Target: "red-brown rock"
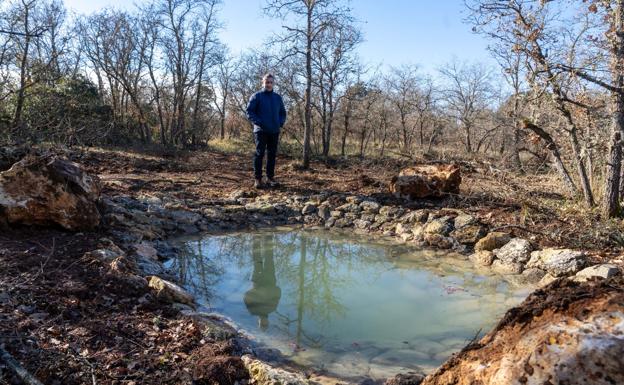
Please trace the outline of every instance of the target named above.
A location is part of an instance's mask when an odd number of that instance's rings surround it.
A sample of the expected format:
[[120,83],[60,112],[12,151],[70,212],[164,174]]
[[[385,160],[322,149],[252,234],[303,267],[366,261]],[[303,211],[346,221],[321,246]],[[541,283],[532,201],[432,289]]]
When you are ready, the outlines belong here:
[[96,204],[100,194],[99,178],[87,174],[80,165],[64,159],[48,156],[43,157],[27,156],[7,170],[0,173],[0,219],[10,223],[32,225],[50,225],[57,224],[69,230],[91,229],[100,223],[100,216]]
[[449,165],[421,165],[408,168],[401,171],[398,176],[393,177],[390,186],[390,191],[398,197],[413,199],[432,197],[439,197],[449,193],[455,194],[459,193],[461,179],[460,166],[453,164]]

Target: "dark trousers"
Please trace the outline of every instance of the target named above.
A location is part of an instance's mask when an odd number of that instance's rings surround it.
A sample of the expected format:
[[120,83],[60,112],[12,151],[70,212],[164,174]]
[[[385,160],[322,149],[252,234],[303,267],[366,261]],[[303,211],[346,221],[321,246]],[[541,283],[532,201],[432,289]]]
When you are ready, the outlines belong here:
[[266,151],[267,158],[266,165],[266,174],[268,178],[274,178],[275,162],[279,137],[279,133],[254,132],[254,138],[256,146],[256,150],[254,156],[254,173],[256,179],[262,179],[262,173],[263,159]]

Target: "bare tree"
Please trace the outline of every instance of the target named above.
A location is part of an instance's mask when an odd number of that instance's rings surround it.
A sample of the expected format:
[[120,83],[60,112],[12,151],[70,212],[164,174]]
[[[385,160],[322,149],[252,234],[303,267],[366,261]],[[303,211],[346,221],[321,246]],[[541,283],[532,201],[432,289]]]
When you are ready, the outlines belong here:
[[212,96],[211,100],[219,116],[219,137],[224,140],[225,137],[225,127],[227,108],[229,101],[231,89],[231,80],[235,66],[233,59],[226,53],[223,54],[215,68],[215,72],[213,76],[212,92]]
[[413,127],[410,123],[410,119],[417,109],[416,107],[418,96],[418,85],[421,80],[418,74],[417,66],[413,65],[403,65],[399,67],[391,67],[390,72],[385,80],[389,97],[398,113],[399,121],[399,139],[402,144],[403,151],[409,152],[413,139],[414,133]]
[[313,46],[325,29],[332,25],[349,24],[352,20],[349,8],[345,7],[340,0],[267,0],[264,10],[267,14],[276,16],[286,21],[293,20],[293,24],[283,26],[285,33],[273,41],[288,45],[288,56],[295,55],[300,55],[305,58],[305,112],[303,148],[303,167],[308,168],[310,163],[311,151],[312,117],[312,86],[314,78],[312,62],[313,62]]
[[348,76],[356,70],[357,57],[353,56],[353,50],[361,40],[361,33],[351,25],[339,25],[333,24],[321,33],[313,46],[313,66],[315,74],[314,86],[318,89],[320,104],[317,108],[321,118],[321,130],[322,156],[328,157],[330,149],[334,116],[336,110],[341,99],[338,93],[341,87],[346,83]]
[[492,72],[480,63],[471,64],[461,63],[455,60],[439,70],[445,82],[443,92],[446,112],[459,126],[463,133],[463,140],[466,151],[470,153],[474,151],[473,141],[474,131],[478,126],[479,122],[486,116],[493,102],[497,99],[492,82]]

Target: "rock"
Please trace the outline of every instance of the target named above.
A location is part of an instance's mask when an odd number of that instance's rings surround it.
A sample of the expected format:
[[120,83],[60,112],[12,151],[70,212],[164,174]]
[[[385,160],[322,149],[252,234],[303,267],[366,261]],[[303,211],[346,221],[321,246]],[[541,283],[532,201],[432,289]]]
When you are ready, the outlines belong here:
[[425,233],[424,232],[424,225],[417,223],[412,229],[413,239],[417,241],[423,241]]
[[529,241],[521,238],[513,238],[503,246],[499,249],[495,249],[494,252],[497,258],[505,262],[514,263],[523,263],[529,260],[530,254],[533,249]]
[[546,273],[538,283],[539,288],[540,287],[543,287],[548,285],[557,280],[557,277],[554,276],[549,273]]
[[323,220],[327,220],[331,215],[329,206],[325,205],[322,205],[318,207],[318,210],[317,215],[323,219]]
[[256,201],[254,202],[248,203],[244,206],[246,211],[251,212],[266,214],[272,214],[275,212],[275,208],[271,203],[263,201]]
[[360,219],[371,222],[375,222],[376,214],[370,213],[363,213],[360,217]]
[[620,272],[617,266],[613,264],[601,264],[597,265],[591,266],[580,271],[575,275],[574,280],[577,281],[582,282],[586,281],[591,278],[598,278],[607,279],[612,277],[620,273]]
[[163,275],[165,270],[162,264],[152,259],[136,255],[134,257],[134,262],[139,273],[145,276],[158,275]]
[[469,260],[471,260],[475,265],[480,266],[490,266],[493,262],[494,258],[494,254],[492,251],[482,250],[476,252],[469,256]]
[[351,226],[353,223],[354,222],[346,218],[339,218],[334,222],[334,226],[339,228],[343,228]]
[[379,210],[379,214],[386,217],[395,218],[401,215],[405,212],[402,208],[393,206],[382,206]]
[[406,232],[398,235],[400,239],[404,242],[406,242],[412,239],[413,239],[413,234],[410,233],[410,232]]
[[68,230],[91,229],[99,225],[101,217],[96,205],[100,192],[100,187],[98,177],[87,174],[81,166],[68,160],[55,157],[43,157],[27,156],[7,170],[0,173],[0,217],[5,219],[9,223],[32,225],[48,225],[57,224]]
[[509,234],[500,232],[491,232],[481,239],[475,244],[475,251],[480,251],[484,250],[491,251],[500,248],[510,241],[510,237]]
[[540,269],[534,268],[524,269],[521,274],[511,274],[505,275],[504,279],[514,286],[528,286],[526,285],[538,286],[540,281],[547,273]]
[[[186,224],[184,223],[177,226],[177,231],[184,234],[195,234],[200,232],[200,230],[196,225],[192,224]],[[154,238],[149,238],[152,239]]]
[[359,205],[363,200],[363,198],[359,196],[353,195],[351,196],[347,196],[344,200],[348,203]]
[[463,228],[463,227],[476,224],[477,222],[477,218],[471,215],[467,214],[460,214],[455,218],[454,223],[454,227],[457,229]]
[[441,234],[437,234],[425,233],[424,236],[424,240],[428,245],[442,249],[449,249],[453,248],[454,244],[453,239],[449,237],[446,237]]
[[195,225],[198,221],[202,219],[202,215],[191,211],[184,210],[178,209],[180,210],[176,210],[168,211],[168,217],[172,220],[178,224],[183,225]]
[[344,213],[342,211],[336,210],[331,210],[330,213],[331,217],[335,218],[339,218],[343,217]]
[[399,197],[410,199],[414,199],[430,197],[439,197],[447,193],[458,194],[461,181],[461,175],[459,165],[420,165],[414,167],[408,168],[401,171],[398,176],[393,177],[390,184],[390,192]]
[[360,212],[361,210],[359,205],[354,203],[346,203],[346,204],[336,207],[335,210],[343,212]]
[[521,274],[524,280],[524,283],[529,284],[536,284],[540,282],[545,276],[547,274],[544,270],[536,268],[529,268],[524,270]]
[[434,234],[447,235],[452,231],[452,227],[449,221],[451,217],[445,216],[433,220],[426,224],[425,223],[424,232],[426,234]]
[[357,219],[353,221],[354,228],[355,227],[359,229],[366,229],[370,227],[371,223],[371,222],[360,219]]
[[402,223],[398,223],[395,228],[395,232],[398,236],[399,235],[409,232],[410,230],[406,225]]
[[90,256],[95,258],[101,261],[106,264],[109,264],[115,260],[116,258],[125,256],[125,253],[117,248],[118,249],[104,248],[94,250],[86,253],[85,256]]
[[388,216],[381,214],[377,214],[375,217],[375,222],[382,224],[387,222],[389,220]]
[[375,214],[379,212],[381,205],[378,203],[374,201],[369,200],[365,200],[360,203],[359,206],[362,210],[363,211],[367,213],[373,213]]
[[586,263],[586,257],[584,252],[568,249],[557,249],[547,248],[547,249],[535,251],[531,253],[531,257],[526,267],[535,267],[545,270],[552,275],[556,277],[566,276],[577,273]]
[[466,225],[456,229],[450,233],[450,236],[456,239],[459,243],[464,244],[474,244],[485,235],[486,231],[481,225],[476,224],[474,225]]
[[425,377],[421,374],[410,373],[408,374],[399,374],[394,377],[389,379],[385,381],[384,385],[417,385],[421,384]]
[[146,242],[142,242],[132,246],[136,254],[142,257],[151,259],[156,260],[158,260],[158,252],[150,243]]
[[194,297],[189,293],[179,286],[173,283],[156,276],[152,276],[148,278],[148,283],[149,287],[156,291],[156,294],[158,298],[172,303],[177,302],[190,305],[194,305]]
[[303,375],[286,371],[285,369],[276,368],[249,355],[243,355],[242,358],[244,364],[249,373],[250,381],[251,384],[260,385],[308,385],[312,383],[303,376]]
[[301,211],[301,214],[304,215],[309,215],[313,214],[317,212],[317,206],[311,203],[306,203]]
[[422,209],[418,209],[420,210],[415,210],[407,213],[400,217],[399,220],[403,223],[426,223],[428,219],[429,215],[429,211]]
[[437,370],[425,378],[422,385],[523,384],[539,385],[548,384],[587,385],[605,385],[624,384],[623,360],[624,354],[624,315],[622,311],[624,278],[615,278],[578,284],[569,280],[559,280],[547,288],[534,291],[521,305],[509,310],[492,330],[469,349],[465,349],[452,357]]
[[329,217],[325,222],[324,226],[327,228],[329,228],[335,225],[336,219],[335,217]]
[[497,259],[493,261],[491,266],[492,270],[501,275],[520,274],[523,270],[523,266],[521,263],[507,262]]

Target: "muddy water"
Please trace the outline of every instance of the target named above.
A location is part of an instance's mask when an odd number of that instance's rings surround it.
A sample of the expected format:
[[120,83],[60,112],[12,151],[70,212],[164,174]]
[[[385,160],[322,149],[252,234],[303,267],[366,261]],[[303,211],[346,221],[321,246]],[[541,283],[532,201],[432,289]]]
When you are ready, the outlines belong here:
[[420,249],[372,239],[320,231],[274,231],[198,237],[181,241],[182,256],[169,264],[178,273],[186,287],[194,293],[206,308],[227,316],[268,347],[263,351],[269,356],[276,349],[296,363],[342,377],[360,377],[383,378],[405,371],[430,371],[463,346],[481,330],[487,331],[507,309],[517,304],[528,294],[528,290],[511,287],[499,277],[488,272],[475,270],[465,257],[454,253]]

